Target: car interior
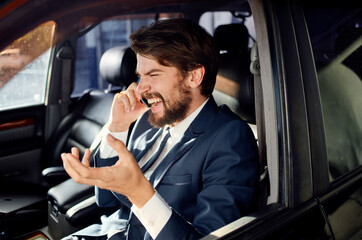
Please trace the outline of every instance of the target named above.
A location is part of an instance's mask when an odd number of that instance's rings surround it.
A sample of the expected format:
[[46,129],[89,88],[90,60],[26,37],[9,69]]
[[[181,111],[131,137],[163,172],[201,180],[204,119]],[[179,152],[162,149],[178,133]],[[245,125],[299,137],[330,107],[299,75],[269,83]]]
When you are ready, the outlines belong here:
[[[60,154],[68,151],[73,146],[77,147],[82,155],[86,148],[95,149],[99,143],[102,135],[102,128],[108,120],[109,112],[114,94],[126,88],[132,82],[137,81],[137,76],[135,75],[136,61],[135,55],[130,48],[117,46],[107,50],[103,54],[99,64],[100,74],[104,81],[109,83],[107,90],[89,89],[68,106],[69,110],[57,126],[47,142],[43,152],[44,166],[42,176],[47,185],[43,186],[31,186],[20,182],[21,187],[15,186],[13,182],[6,184],[8,191],[5,195],[11,197],[12,204],[16,198],[23,203],[18,206],[14,206],[1,221],[1,225],[9,236],[20,236],[32,230],[47,226],[46,230],[52,239],[58,239],[98,221],[101,215],[113,213],[117,208],[104,209],[97,206],[95,202],[94,187],[76,183],[68,177],[62,165]],[[219,25],[213,34],[220,51],[220,65],[215,88],[213,95],[217,103],[227,105],[250,125],[259,143],[264,142],[258,134],[260,126],[256,127],[256,122],[262,122],[256,119],[255,106],[254,77],[250,70],[251,59],[250,58],[251,48],[249,47],[250,35],[247,28],[241,23]],[[268,193],[268,183],[266,163],[266,159],[261,159],[261,175],[258,201],[255,205],[255,210],[260,209],[265,206]],[[67,68],[67,59],[71,59],[74,53],[68,42],[64,42],[56,51],[57,59],[61,60],[63,68]],[[18,223],[24,223],[27,227],[19,230]],[[33,201],[27,204],[25,200],[33,195]],[[30,194],[25,189],[31,189]]]
[[[358,215],[361,211],[361,191],[360,187],[362,152],[361,136],[362,130],[362,94],[362,70],[360,66],[362,39],[360,9],[321,8],[307,1],[246,1],[242,0],[161,2],[154,6],[149,4],[148,0],[132,1],[115,0],[105,1],[88,0],[87,5],[82,1],[63,0],[44,4],[24,3],[25,12],[10,14],[7,20],[1,19],[4,10],[0,12],[0,20],[8,24],[7,28],[0,25],[0,34],[6,31],[6,39],[19,39],[13,42],[5,41],[0,42],[0,144],[0,166],[7,166],[0,170],[0,239],[59,239],[100,220],[100,216],[112,214],[119,207],[103,208],[97,207],[94,187],[76,183],[65,173],[60,156],[61,152],[69,152],[72,146],[78,147],[82,156],[87,147],[94,155],[103,135],[114,95],[138,80],[135,71],[137,62],[135,54],[129,47],[128,35],[141,26],[166,17],[185,17],[199,23],[212,34],[220,51],[220,63],[213,96],[219,105],[225,104],[249,124],[257,141],[259,150],[260,176],[255,206],[248,215],[216,231],[204,239],[253,239],[254,234],[267,237],[262,239],[317,239],[323,239],[326,231],[330,239],[358,239],[362,232]],[[36,104],[21,105],[16,101],[21,91],[32,93],[25,100]],[[45,90],[40,94],[30,91],[42,83]],[[10,27],[13,22],[22,23],[19,29]],[[26,55],[20,51],[19,43],[25,45]],[[17,91],[6,89],[11,81]],[[226,22],[222,16],[225,12],[230,16]],[[243,226],[242,233],[231,232]],[[6,108],[5,103],[13,103],[13,108]],[[232,238],[224,237],[225,234],[235,234]],[[44,83],[37,82],[40,77],[45,79]],[[10,13],[16,5],[9,5]],[[31,73],[25,75],[22,68]],[[346,223],[341,227],[341,218]],[[39,73],[38,68],[47,69]],[[84,66],[91,70],[86,73]]]

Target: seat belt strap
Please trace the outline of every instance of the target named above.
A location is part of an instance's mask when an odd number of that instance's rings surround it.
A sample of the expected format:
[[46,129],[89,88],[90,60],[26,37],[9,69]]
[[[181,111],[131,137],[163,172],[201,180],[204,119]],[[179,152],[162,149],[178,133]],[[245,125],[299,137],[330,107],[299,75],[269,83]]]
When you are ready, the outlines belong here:
[[72,76],[72,65],[74,57],[74,52],[68,41],[66,41],[57,53],[57,58],[62,61],[61,62],[62,66],[61,79],[61,89],[62,87],[61,96],[61,115],[64,116],[68,113],[68,108],[70,104],[70,96],[72,89],[71,80],[70,80]]

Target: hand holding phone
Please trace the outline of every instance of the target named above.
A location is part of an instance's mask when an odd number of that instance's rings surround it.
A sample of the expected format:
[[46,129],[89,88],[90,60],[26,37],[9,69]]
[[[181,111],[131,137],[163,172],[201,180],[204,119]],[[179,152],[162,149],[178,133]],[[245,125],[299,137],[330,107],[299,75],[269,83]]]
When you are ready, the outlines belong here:
[[130,124],[136,120],[143,113],[149,109],[140,101],[140,97],[137,93],[137,89],[138,85],[137,83],[132,83],[126,90],[116,94],[114,97],[109,121],[109,130],[113,132],[120,132],[125,131],[129,128]]

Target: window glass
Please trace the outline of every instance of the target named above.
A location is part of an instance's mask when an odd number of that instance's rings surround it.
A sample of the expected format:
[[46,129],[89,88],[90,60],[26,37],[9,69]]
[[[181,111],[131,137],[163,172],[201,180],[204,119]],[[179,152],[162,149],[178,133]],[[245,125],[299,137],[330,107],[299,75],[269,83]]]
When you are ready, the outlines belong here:
[[307,8],[305,14],[313,50],[318,77],[323,114],[330,174],[332,180],[356,168],[362,164],[362,63],[362,13],[361,9],[355,8],[337,8],[317,9]]
[[238,14],[234,14],[234,15],[229,12],[223,11],[219,11],[221,12],[207,12],[203,14],[200,18],[199,23],[202,27],[203,26],[212,36],[215,31],[216,28],[221,25],[239,23],[239,24],[243,24],[247,27],[249,34],[249,47],[250,49],[253,45],[255,41],[255,30],[253,18],[250,13],[246,12],[241,12]]
[[53,42],[53,38],[55,26],[54,22],[46,22],[24,36],[15,41],[2,51],[0,53],[0,110],[9,109],[20,107],[42,104],[45,102],[45,97],[47,77],[48,68],[50,63],[50,48]]
[[[155,15],[149,14],[151,15],[143,15],[121,16],[102,22],[86,34],[78,39],[77,44],[76,63],[74,89],[73,88],[72,97],[76,97],[82,94],[84,90],[91,89],[107,89],[108,85],[101,77],[99,73],[99,64],[102,54],[107,50],[116,46],[127,46],[130,44],[129,35],[140,27],[151,23],[155,21]],[[233,15],[229,12],[209,12],[202,15],[199,23],[202,26],[212,34],[217,26],[222,24],[237,23],[244,23],[248,28],[250,36],[249,46],[250,48],[255,41],[255,33],[253,19],[249,13],[241,13],[238,15]],[[173,17],[182,17],[181,13],[170,13],[166,14],[159,14],[158,19]]]
[[[130,46],[129,35],[142,26],[146,26],[155,21],[155,14],[150,14],[148,15],[142,15],[122,16],[104,21],[95,27],[85,35],[79,38],[77,42],[76,63],[74,88],[72,93],[72,97],[76,97],[82,94],[85,89],[107,89],[109,84],[102,79],[99,73],[99,63],[103,53],[110,48],[118,46]],[[159,14],[158,18],[178,17],[182,16],[178,13],[174,13],[170,14]]]

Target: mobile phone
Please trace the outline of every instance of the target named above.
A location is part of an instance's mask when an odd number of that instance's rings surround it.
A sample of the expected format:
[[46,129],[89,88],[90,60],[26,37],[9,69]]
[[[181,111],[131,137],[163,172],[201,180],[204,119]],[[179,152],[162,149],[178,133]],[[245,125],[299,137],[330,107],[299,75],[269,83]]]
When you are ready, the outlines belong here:
[[148,102],[146,98],[143,98],[139,101],[142,103],[148,108],[152,107],[151,106]]

